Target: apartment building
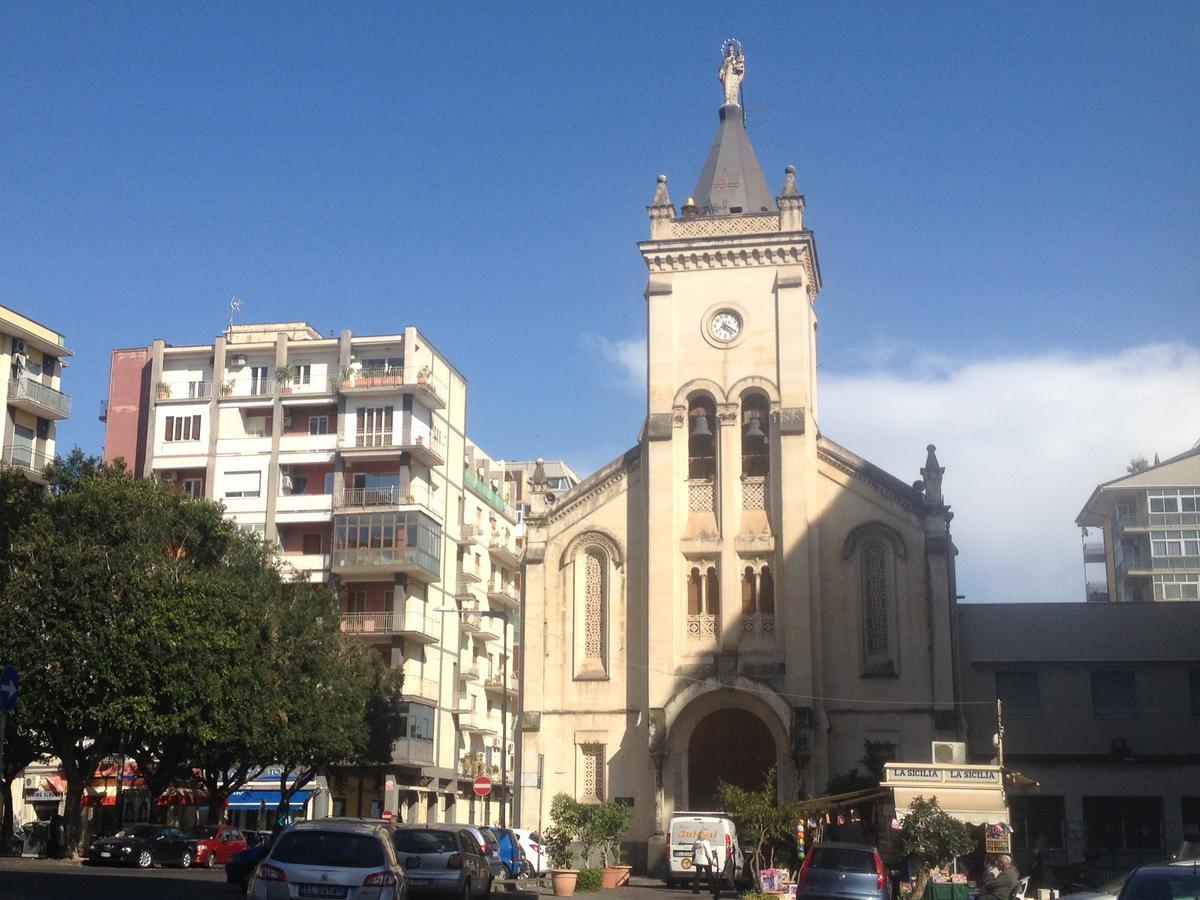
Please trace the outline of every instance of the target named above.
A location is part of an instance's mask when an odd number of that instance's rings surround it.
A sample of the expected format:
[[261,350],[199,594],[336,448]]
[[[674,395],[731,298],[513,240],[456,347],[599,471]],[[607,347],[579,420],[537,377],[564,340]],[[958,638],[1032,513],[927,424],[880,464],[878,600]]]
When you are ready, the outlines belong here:
[[330,779],[330,813],[379,816],[386,811],[405,821],[500,821],[507,818],[507,793],[500,785],[484,800],[472,793],[473,777],[511,772],[512,715],[516,708],[511,647],[518,601],[515,509],[502,498],[502,469],[466,436],[467,382],[460,372],[414,327],[389,335],[325,337],[305,322],[234,326],[211,344],[172,346],[159,339],[148,347],[113,351],[104,458],[124,457],[137,474],[160,478],[193,495],[220,501],[241,527],[278,544],[282,566],[318,583],[333,582],[341,599],[342,629],[358,636],[404,673],[404,737],[394,746],[392,764],[379,769],[338,772]]
[[1096,487],[1075,522],[1083,529],[1086,594],[1089,601],[1133,602],[1200,599],[1200,442],[1189,451]]
[[0,447],[0,465],[18,468],[35,480],[42,480],[42,471],[55,455],[57,423],[71,415],[71,398],[62,391],[62,371],[72,353],[66,348],[64,335],[6,307],[0,305],[0,388],[6,398]]

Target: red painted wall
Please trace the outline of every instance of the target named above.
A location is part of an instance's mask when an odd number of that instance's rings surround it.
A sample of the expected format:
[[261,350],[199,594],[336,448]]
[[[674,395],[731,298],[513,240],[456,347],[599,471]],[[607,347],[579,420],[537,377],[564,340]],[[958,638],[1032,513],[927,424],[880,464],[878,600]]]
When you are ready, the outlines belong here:
[[124,459],[128,470],[139,476],[143,475],[147,428],[150,411],[150,386],[151,364],[149,350],[145,348],[113,350],[111,358],[104,454],[104,460],[109,463],[119,457]]

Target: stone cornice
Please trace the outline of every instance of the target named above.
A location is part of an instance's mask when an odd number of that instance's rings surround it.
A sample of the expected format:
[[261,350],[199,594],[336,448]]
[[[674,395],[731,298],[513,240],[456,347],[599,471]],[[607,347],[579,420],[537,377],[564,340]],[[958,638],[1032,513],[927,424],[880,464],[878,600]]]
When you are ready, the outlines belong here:
[[881,469],[824,437],[819,436],[817,454],[819,460],[846,474],[858,479],[868,484],[881,495],[906,510],[919,515],[925,512],[923,496],[913,488]]
[[792,265],[802,265],[805,275],[805,287],[810,298],[814,298],[820,287],[816,266],[811,232],[763,233],[682,240],[662,240],[639,242],[639,248],[651,274],[690,271]]

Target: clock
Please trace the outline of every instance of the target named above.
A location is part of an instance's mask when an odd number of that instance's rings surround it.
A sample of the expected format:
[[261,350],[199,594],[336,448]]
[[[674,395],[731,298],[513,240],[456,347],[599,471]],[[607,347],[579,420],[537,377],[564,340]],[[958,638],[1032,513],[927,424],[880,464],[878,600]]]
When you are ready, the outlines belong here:
[[709,321],[708,330],[712,337],[718,341],[725,343],[731,342],[741,333],[742,325],[742,320],[739,314],[729,309],[722,309],[715,313]]

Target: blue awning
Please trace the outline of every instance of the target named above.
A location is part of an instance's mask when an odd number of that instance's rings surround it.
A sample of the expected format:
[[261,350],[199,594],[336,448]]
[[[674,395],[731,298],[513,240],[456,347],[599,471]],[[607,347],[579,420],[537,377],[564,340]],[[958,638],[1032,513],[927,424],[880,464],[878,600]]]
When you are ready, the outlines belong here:
[[[230,795],[227,805],[228,809],[259,809],[261,804],[265,804],[266,810],[274,810],[278,805],[281,799],[281,793],[276,790],[266,790],[248,789],[234,792]],[[290,798],[289,807],[294,808],[304,807],[314,791],[303,790],[297,792]]]

